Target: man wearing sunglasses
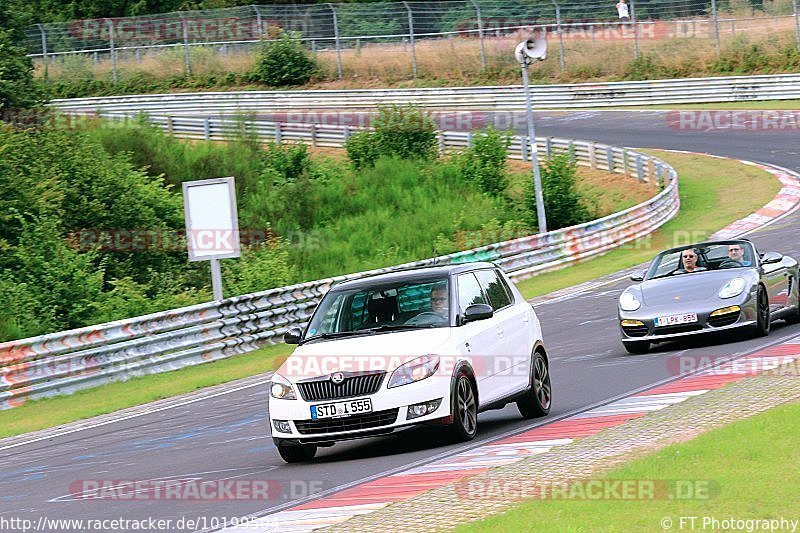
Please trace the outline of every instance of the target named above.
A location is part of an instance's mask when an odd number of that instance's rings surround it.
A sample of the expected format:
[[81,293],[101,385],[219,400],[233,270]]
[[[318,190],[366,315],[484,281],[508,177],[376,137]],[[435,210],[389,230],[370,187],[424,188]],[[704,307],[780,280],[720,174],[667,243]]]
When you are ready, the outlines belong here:
[[681,251],[681,260],[682,272],[690,273],[707,270],[705,268],[697,265],[698,258],[698,254],[696,250],[692,248]]

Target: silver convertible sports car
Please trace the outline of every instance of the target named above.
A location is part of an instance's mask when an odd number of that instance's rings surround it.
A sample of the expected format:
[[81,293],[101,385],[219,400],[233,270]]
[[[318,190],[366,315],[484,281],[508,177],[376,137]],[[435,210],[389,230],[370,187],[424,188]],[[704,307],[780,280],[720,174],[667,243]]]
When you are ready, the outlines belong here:
[[768,335],[772,320],[783,319],[792,323],[800,322],[800,274],[796,260],[776,252],[759,254],[752,242],[744,239],[701,243],[667,250],[657,255],[647,270],[634,273],[631,279],[640,283],[628,287],[620,296],[618,314],[623,343],[628,353],[647,353],[651,344],[686,336],[748,327],[755,335]]

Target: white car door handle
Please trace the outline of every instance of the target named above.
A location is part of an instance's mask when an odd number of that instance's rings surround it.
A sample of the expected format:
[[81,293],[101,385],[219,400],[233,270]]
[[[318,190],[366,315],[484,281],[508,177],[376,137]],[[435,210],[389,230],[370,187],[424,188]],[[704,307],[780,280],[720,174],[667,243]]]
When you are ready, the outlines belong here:
[[500,329],[497,330],[497,335],[501,337],[504,335],[504,330]]

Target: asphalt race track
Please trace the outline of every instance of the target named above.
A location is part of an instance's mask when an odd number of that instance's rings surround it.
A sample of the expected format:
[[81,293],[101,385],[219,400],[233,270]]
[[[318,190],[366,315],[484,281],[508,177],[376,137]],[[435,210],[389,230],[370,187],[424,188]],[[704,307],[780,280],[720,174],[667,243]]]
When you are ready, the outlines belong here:
[[[434,430],[412,430],[377,439],[344,443],[320,450],[314,463],[287,466],[277,454],[267,429],[267,386],[259,385],[111,424],[13,448],[0,449],[0,517],[82,519],[206,518],[206,525],[212,525],[211,519],[229,518],[284,508],[302,501],[311,491],[329,491],[464,448],[444,445]],[[619,342],[615,318],[617,296],[629,282],[624,281],[537,306],[551,360],[554,394],[553,413],[541,423],[673,377],[666,360],[673,355],[723,356],[742,355],[800,334],[800,327],[777,322],[768,338],[717,338],[657,345],[649,355],[628,355]],[[797,131],[682,131],[669,128],[665,112],[591,112],[537,113],[537,135],[594,140],[615,145],[689,150],[775,164],[800,171],[800,137]],[[203,479],[274,480],[279,493],[272,500],[182,501],[147,498],[130,501],[82,499],[73,492],[86,480],[146,480],[150,479]],[[800,211],[750,235],[760,250],[800,256]],[[529,426],[511,405],[505,409],[480,415],[479,437],[470,446]]]

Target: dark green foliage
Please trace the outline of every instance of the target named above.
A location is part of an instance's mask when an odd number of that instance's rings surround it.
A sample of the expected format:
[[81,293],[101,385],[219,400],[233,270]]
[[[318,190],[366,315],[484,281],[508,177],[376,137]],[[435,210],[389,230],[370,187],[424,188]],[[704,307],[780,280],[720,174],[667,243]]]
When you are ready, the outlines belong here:
[[252,75],[253,79],[267,84],[271,86],[281,87],[305,84],[317,70],[317,66],[314,60],[299,39],[285,32],[281,32],[277,40],[265,43],[257,59],[255,69]]
[[14,45],[10,33],[0,27],[0,118],[2,118],[4,110],[26,109],[39,105],[43,100],[43,94],[38,84],[33,80],[33,65],[31,59],[26,56],[26,51],[21,47]]
[[502,133],[491,127],[473,136],[473,147],[466,150],[457,158],[463,177],[477,184],[482,191],[493,196],[501,196],[506,188],[508,146],[510,145],[511,137],[510,133]]
[[355,170],[374,166],[375,163],[380,155],[380,151],[374,132],[364,131],[351,134],[346,141],[345,146],[348,156]]
[[375,140],[382,155],[393,156],[405,159],[434,160],[437,155],[437,148],[436,125],[430,114],[419,108],[412,105],[402,106],[394,105],[389,107],[383,106],[379,108],[378,115],[372,122],[375,132]]
[[[581,223],[589,220],[589,213],[583,202],[576,188],[576,165],[570,161],[569,153],[561,153],[553,156],[541,166],[541,176],[548,230],[552,230],[566,227]],[[535,194],[534,188],[530,184],[529,191],[530,221],[531,225],[538,226]]]

